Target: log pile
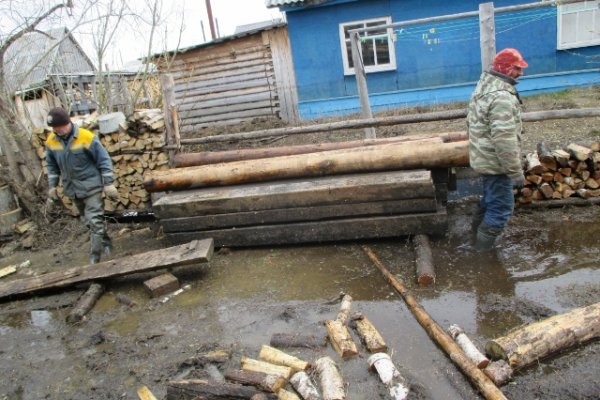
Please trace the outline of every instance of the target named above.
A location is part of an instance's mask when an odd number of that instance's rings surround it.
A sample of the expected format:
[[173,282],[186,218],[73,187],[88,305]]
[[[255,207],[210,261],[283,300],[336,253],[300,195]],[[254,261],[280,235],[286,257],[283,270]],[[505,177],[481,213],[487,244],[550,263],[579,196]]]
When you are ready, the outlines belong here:
[[[162,109],[148,109],[146,110],[136,110],[125,122],[120,124],[117,132],[105,134],[100,134],[98,128],[98,117],[95,113],[81,120],[72,119],[78,125],[95,133],[100,136],[100,140],[111,156],[115,177],[115,185],[119,192],[119,201],[105,200],[105,212],[119,212],[127,210],[141,210],[151,208],[150,196],[143,186],[144,175],[150,171],[158,171],[168,169],[168,154],[162,149],[165,145],[165,123]],[[47,176],[47,168],[44,144],[49,131],[39,128],[35,133],[34,143],[38,155],[42,161],[44,172]],[[76,211],[70,199],[62,195],[62,187],[58,187],[59,196],[63,204],[76,215]]]
[[248,246],[350,240],[402,236],[417,234],[443,234],[448,226],[445,204],[451,178],[449,169],[438,165],[462,165],[468,161],[466,141],[445,142],[439,137],[426,137],[407,141],[292,155],[258,159],[240,160],[154,172],[143,182],[148,191],[171,191],[153,203],[153,210],[169,239],[175,244],[192,238],[213,238],[217,246]]
[[570,144],[563,149],[550,150],[543,142],[537,145],[537,151],[526,155],[526,164],[524,170],[526,179],[525,186],[517,191],[516,199],[519,204],[528,204],[539,201],[568,199],[573,198],[589,199],[595,197],[600,197],[600,141],[587,147],[574,143]]

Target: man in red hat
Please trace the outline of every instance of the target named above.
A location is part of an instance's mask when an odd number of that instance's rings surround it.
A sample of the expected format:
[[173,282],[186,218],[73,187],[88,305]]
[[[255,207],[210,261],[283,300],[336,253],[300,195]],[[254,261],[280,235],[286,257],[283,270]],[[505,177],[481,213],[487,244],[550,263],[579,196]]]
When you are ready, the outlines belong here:
[[46,157],[48,172],[48,204],[50,208],[58,198],[57,187],[60,179],[63,187],[63,193],[72,200],[89,229],[91,234],[90,264],[94,264],[100,261],[102,250],[108,255],[112,248],[111,240],[107,233],[104,218],[104,205],[102,193],[112,199],[118,199],[119,194],[113,183],[114,179],[112,162],[110,156],[95,134],[72,123],[69,115],[63,108],[57,107],[50,110],[47,119],[47,124],[54,129],[46,141]]
[[483,73],[471,98],[468,109],[467,124],[469,136],[469,146],[470,166],[481,175],[483,184],[483,195],[477,212],[473,220],[473,231],[476,236],[475,247],[477,251],[488,251],[494,248],[496,239],[502,232],[513,212],[514,205],[513,186],[521,187],[524,183],[524,177],[521,162],[520,136],[522,131],[521,110],[522,103],[515,86],[519,77],[523,75],[523,69],[529,67],[518,50],[507,48],[498,53],[494,59],[492,69]]

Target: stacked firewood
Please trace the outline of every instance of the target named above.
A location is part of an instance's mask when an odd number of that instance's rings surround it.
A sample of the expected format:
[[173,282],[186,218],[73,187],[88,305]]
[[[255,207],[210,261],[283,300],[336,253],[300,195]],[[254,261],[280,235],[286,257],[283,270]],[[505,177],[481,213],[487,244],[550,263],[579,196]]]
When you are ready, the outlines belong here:
[[[98,117],[95,113],[80,120],[74,120],[78,125],[100,135],[100,140],[111,156],[115,177],[114,184],[119,192],[119,201],[105,200],[105,211],[110,212],[132,210],[143,210],[151,207],[150,196],[143,186],[144,175],[147,171],[168,169],[168,154],[162,149],[165,145],[165,124],[162,109],[146,109],[144,110],[136,110],[127,120],[119,125],[119,131],[107,134],[100,134],[98,130]],[[47,171],[45,156],[44,141],[50,131],[38,128],[34,142],[46,175]],[[62,195],[62,188],[59,186],[59,195],[64,205],[75,212],[74,208],[70,200]]]
[[570,144],[563,149],[551,150],[542,142],[537,145],[537,151],[526,155],[525,175],[526,179],[525,186],[517,192],[517,201],[521,204],[526,204],[537,201],[552,199],[565,199],[571,197],[578,197],[586,199],[600,196],[600,142],[587,147],[574,143]]

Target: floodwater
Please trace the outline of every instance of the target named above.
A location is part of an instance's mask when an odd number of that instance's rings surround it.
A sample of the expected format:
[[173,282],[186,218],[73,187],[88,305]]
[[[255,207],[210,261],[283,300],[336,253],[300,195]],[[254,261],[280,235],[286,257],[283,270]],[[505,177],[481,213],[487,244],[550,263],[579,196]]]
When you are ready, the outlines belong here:
[[[353,296],[352,312],[361,312],[373,322],[388,344],[390,356],[411,387],[411,399],[480,399],[465,377],[436,346],[360,247],[366,244],[405,285],[442,328],[458,323],[481,350],[485,342],[511,329],[568,310],[600,301],[600,207],[516,213],[493,256],[476,254],[470,250],[468,229],[473,203],[463,203],[453,206],[448,236],[431,239],[437,276],[435,285],[421,289],[415,283],[414,252],[408,238],[370,242],[246,249],[219,249],[210,263],[172,269],[182,284],[190,284],[192,288],[163,304],[147,296],[141,282],[158,274],[140,274],[108,282],[107,291],[82,323],[73,327],[64,323],[70,305],[81,291],[57,293],[0,304],[1,399],[135,399],[138,386],[147,385],[158,398],[165,398],[167,382],[174,378],[204,378],[208,372],[185,361],[200,353],[217,348],[231,349],[232,358],[221,370],[239,368],[240,356],[257,358],[262,344],[268,344],[274,332],[325,335],[324,320],[336,318],[340,303],[333,300],[342,292]],[[514,381],[501,388],[509,399],[597,399],[600,394],[600,345],[597,341],[550,358],[516,374]],[[387,399],[387,391],[367,366],[368,353],[355,336],[360,355],[344,361],[330,348],[286,350],[310,362],[327,354],[336,361],[347,386],[347,399]],[[116,241],[118,255],[165,245],[146,236],[134,240],[126,237]],[[117,294],[125,295],[137,304],[130,307],[117,302]]]

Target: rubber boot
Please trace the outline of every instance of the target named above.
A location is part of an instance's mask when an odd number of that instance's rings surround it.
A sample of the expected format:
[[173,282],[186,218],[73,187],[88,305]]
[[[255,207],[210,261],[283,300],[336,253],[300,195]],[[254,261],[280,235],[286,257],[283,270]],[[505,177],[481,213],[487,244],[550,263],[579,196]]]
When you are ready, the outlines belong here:
[[495,246],[495,240],[499,237],[503,230],[502,228],[498,228],[489,226],[483,222],[482,222],[477,230],[477,233],[475,243],[475,250],[478,252],[488,252],[493,250]]
[[111,255],[113,247],[111,238],[105,233],[104,232],[103,239],[103,247],[104,253],[107,257]]
[[95,264],[99,262],[101,258],[101,254],[103,249],[103,237],[104,236],[92,233],[91,235],[90,256],[90,264]]

